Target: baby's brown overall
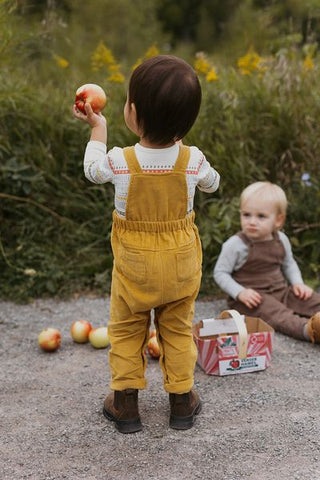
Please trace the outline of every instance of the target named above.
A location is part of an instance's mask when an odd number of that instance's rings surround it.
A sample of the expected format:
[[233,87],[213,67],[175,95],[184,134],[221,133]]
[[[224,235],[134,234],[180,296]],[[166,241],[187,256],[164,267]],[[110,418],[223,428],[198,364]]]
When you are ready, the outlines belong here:
[[310,317],[320,310],[320,295],[314,292],[309,299],[303,300],[296,297],[291,286],[288,285],[282,272],[281,268],[285,255],[285,250],[277,232],[274,235],[272,240],[257,242],[251,242],[246,235],[241,232],[237,234],[245,242],[249,249],[248,257],[245,263],[240,269],[233,273],[232,277],[244,287],[253,289],[260,293],[262,297],[262,301],[259,306],[251,309],[239,301],[229,298],[228,303],[230,308],[238,310],[241,314],[259,317],[265,321],[277,331],[297,339],[305,339],[303,332],[304,328]]

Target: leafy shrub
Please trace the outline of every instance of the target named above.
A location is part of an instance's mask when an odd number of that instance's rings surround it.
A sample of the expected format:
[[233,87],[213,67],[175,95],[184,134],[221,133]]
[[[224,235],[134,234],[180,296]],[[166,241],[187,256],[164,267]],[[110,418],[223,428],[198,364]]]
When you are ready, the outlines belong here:
[[[111,186],[89,184],[84,178],[82,163],[84,149],[89,135],[88,127],[73,118],[71,111],[75,90],[85,78],[84,71],[63,61],[63,56],[43,60],[40,40],[15,36],[15,25],[0,20],[0,26],[7,41],[0,62],[0,79],[2,87],[0,94],[0,289],[2,298],[23,301],[43,295],[66,296],[79,291],[93,291],[107,294],[112,270],[112,256],[109,239],[113,204],[113,190]],[[221,174],[221,188],[213,196],[197,192],[195,206],[204,252],[204,271],[201,294],[217,293],[212,280],[212,269],[223,242],[239,228],[238,198],[242,189],[253,181],[269,179],[285,188],[290,204],[286,227],[302,270],[307,278],[319,279],[319,219],[320,213],[318,167],[320,128],[318,120],[320,89],[317,80],[317,63],[306,69],[300,59],[290,57],[289,52],[281,52],[278,56],[263,62],[252,55],[241,62],[241,66],[251,62],[248,75],[233,67],[215,68],[203,55],[197,63],[203,86],[203,102],[198,120],[184,143],[197,145]],[[134,143],[137,139],[125,128],[122,111],[125,100],[125,83],[108,80],[105,69],[90,71],[90,80],[100,84],[108,91],[108,147],[123,146]],[[17,53],[27,49],[25,58],[31,59],[32,44],[38,47],[32,63],[16,64]],[[131,69],[127,66],[121,70],[127,79]],[[307,173],[309,177],[303,182],[302,175]],[[91,52],[86,52],[88,66]],[[112,68],[120,70],[120,66],[114,63]]]

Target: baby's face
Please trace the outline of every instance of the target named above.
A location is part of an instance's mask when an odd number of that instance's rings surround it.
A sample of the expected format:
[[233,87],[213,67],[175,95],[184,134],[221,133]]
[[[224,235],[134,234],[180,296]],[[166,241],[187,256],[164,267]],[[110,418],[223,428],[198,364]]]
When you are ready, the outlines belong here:
[[246,235],[249,238],[254,241],[260,241],[271,240],[273,232],[282,226],[283,216],[278,214],[274,206],[270,204],[266,205],[264,201],[262,201],[255,197],[246,201],[246,203],[241,205],[240,213],[241,215],[241,224],[242,230]]

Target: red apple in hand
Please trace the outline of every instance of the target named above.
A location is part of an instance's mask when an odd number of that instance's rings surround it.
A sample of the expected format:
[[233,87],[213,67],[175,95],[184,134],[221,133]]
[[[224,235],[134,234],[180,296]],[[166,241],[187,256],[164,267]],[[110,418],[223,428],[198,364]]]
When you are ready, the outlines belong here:
[[160,350],[158,342],[156,336],[152,336],[149,340],[147,345],[148,351],[151,357],[155,358],[159,358],[160,356]]
[[84,343],[88,342],[89,336],[89,334],[92,329],[92,325],[86,320],[77,320],[72,323],[71,329],[70,331],[72,339],[77,343]]
[[60,346],[61,340],[61,335],[60,331],[54,328],[48,328],[41,331],[41,332],[38,337],[38,341],[39,345],[44,351],[51,352],[55,351]]
[[95,84],[85,84],[78,88],[76,92],[75,103],[78,110],[85,114],[85,103],[89,103],[91,105],[92,109],[95,113],[99,113],[106,105],[106,95],[103,89],[99,85]]

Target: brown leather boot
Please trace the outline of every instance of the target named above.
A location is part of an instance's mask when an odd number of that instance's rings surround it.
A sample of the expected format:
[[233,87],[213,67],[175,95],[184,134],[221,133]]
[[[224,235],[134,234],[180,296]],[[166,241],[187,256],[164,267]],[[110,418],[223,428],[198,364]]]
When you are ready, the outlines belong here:
[[174,429],[183,430],[190,429],[194,423],[195,417],[201,410],[202,405],[198,394],[195,390],[191,390],[190,392],[182,394],[177,394],[169,393],[169,400],[171,409],[170,414],[170,427]]
[[320,343],[320,312],[318,312],[310,318],[307,324],[307,333],[312,343]]
[[103,408],[103,413],[106,418],[112,421],[114,421],[117,428],[121,433],[133,433],[141,430],[142,428],[141,420],[139,415],[138,406],[138,389],[127,389],[122,391],[114,391],[106,397]]

